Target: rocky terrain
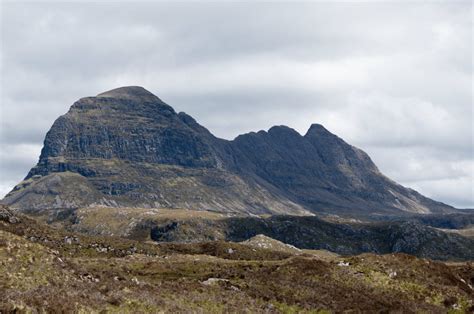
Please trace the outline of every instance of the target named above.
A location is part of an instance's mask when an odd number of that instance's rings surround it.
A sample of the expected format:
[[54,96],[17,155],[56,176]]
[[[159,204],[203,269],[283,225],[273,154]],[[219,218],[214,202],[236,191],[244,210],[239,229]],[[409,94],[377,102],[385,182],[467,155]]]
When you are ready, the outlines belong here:
[[219,242],[183,243],[148,243],[113,237],[89,236],[52,228],[23,215],[19,215],[4,207],[0,208],[0,312],[179,312],[240,312],[244,309],[253,313],[322,313],[352,311],[359,312],[448,313],[465,313],[474,311],[474,269],[472,263],[442,263],[402,254],[377,255],[371,254],[344,257],[319,251],[300,251],[277,241],[259,236],[243,243]]
[[348,216],[401,215],[408,213],[444,213],[457,212],[453,207],[429,199],[388,179],[377,168],[366,153],[350,145],[318,124],[313,124],[304,136],[285,126],[276,126],[266,131],[241,135],[230,141],[217,138],[187,114],[178,112],[154,95],[140,87],[122,87],[96,96],[83,98],[73,104],[67,113],[56,120],[46,136],[39,161],[22,181],[1,202],[24,212],[49,214],[51,210],[66,210],[99,205],[110,207],[174,208],[243,214],[269,214],[310,215],[314,213],[335,213]]
[[[468,236],[471,226],[456,223],[459,218],[455,215],[443,222],[445,226],[450,225],[459,229],[439,229],[438,220],[424,221],[417,216],[409,219],[400,219],[392,221],[366,222],[330,217],[278,215],[252,217],[215,212],[171,209],[123,208],[98,206],[71,210],[67,216],[64,211],[59,211],[60,215],[45,221],[41,215],[36,218],[68,231],[91,235],[119,237],[141,241],[193,243],[207,241],[230,241],[237,242],[246,241],[258,235],[265,236],[302,249],[313,250],[325,250],[346,256],[363,253],[385,254],[390,253],[405,253],[420,257],[442,260],[474,260],[474,238]],[[464,223],[473,217],[464,213]]]

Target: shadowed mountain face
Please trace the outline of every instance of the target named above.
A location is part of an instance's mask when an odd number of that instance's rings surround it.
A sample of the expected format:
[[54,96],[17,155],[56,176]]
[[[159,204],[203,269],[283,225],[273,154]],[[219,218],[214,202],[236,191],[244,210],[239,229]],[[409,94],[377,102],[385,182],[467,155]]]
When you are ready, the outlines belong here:
[[308,214],[320,212],[355,215],[419,213],[442,213],[456,211],[452,207],[429,199],[410,189],[402,187],[381,174],[367,154],[343,141],[320,125],[313,124],[304,136],[285,126],[272,127],[268,132],[263,131],[241,135],[232,141],[218,139],[186,113],[177,113],[157,97],[140,87],[123,87],[91,97],[83,98],[73,104],[68,113],[58,118],[46,136],[38,164],[28,173],[27,177],[10,192],[2,202],[27,212],[77,208],[91,205],[182,208],[244,214]]

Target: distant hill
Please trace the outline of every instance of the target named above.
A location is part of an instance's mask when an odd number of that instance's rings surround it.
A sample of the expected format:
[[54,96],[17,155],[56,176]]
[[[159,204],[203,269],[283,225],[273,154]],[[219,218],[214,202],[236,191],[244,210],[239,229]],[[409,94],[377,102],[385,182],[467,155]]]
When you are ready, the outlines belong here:
[[[128,236],[133,238],[139,236],[141,231],[148,230],[152,240],[159,242],[192,242],[212,240],[222,240],[238,242],[247,240],[260,234],[301,249],[318,250],[324,250],[343,255],[354,255],[368,252],[380,254],[395,253],[404,253],[420,257],[441,260],[474,260],[474,239],[462,236],[456,233],[459,229],[451,229],[447,232],[412,221],[377,222],[363,223],[348,223],[328,222],[317,217],[301,216],[273,216],[268,218],[252,217],[236,217],[216,219],[197,218],[191,219],[169,218],[163,219],[155,218],[138,223]],[[71,229],[78,230],[81,226],[80,221],[77,226],[73,225]],[[94,224],[88,226],[90,231]]]
[[329,213],[357,215],[402,215],[408,213],[448,213],[457,211],[453,207],[432,200],[385,177],[363,151],[350,145],[318,124],[313,124],[304,136],[287,126],[276,126],[266,131],[241,135],[231,141],[217,138],[187,114],[178,112],[154,95],[141,87],[122,87],[91,97],[83,98],[74,103],[68,112],[56,120],[46,136],[38,163],[18,185],[1,202],[24,212],[48,214],[50,210],[67,210],[90,206],[168,208],[178,208],[240,214],[275,214],[308,215],[315,213]]

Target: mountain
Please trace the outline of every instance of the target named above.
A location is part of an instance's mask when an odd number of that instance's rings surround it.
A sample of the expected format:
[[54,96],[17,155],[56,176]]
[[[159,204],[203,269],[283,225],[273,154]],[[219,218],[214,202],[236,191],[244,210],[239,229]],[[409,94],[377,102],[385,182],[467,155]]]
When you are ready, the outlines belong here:
[[141,87],[132,86],[119,88],[91,97],[83,98],[74,103],[68,112],[56,120],[46,136],[38,163],[28,174],[1,202],[24,212],[46,214],[55,210],[68,210],[92,206],[157,208],[178,208],[236,214],[270,214],[309,215],[317,213],[330,213],[354,215],[400,215],[408,213],[447,213],[456,211],[453,207],[432,200],[385,177],[363,151],[350,145],[318,124],[313,124],[304,136],[287,126],[275,126],[268,130],[240,135],[231,141],[219,139],[185,113],[178,113],[159,98]]

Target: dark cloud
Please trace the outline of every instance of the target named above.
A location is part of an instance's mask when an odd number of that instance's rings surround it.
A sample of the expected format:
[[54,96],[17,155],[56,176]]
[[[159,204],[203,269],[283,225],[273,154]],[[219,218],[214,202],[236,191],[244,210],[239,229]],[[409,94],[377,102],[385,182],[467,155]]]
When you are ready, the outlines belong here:
[[179,110],[189,113],[218,136],[231,139],[240,133],[286,124],[304,134],[312,122],[321,123],[349,142],[367,150],[382,171],[394,179],[436,199],[463,207],[474,207],[473,187],[474,173],[472,87],[472,33],[471,2],[367,2],[259,3],[241,2],[211,3],[191,2],[167,3],[104,1],[100,2],[24,3],[3,1],[1,7],[2,78],[0,143],[3,149],[0,157],[1,193],[5,193],[28,172],[37,160],[44,136],[56,117],[65,113],[75,100],[123,85],[142,85]]

